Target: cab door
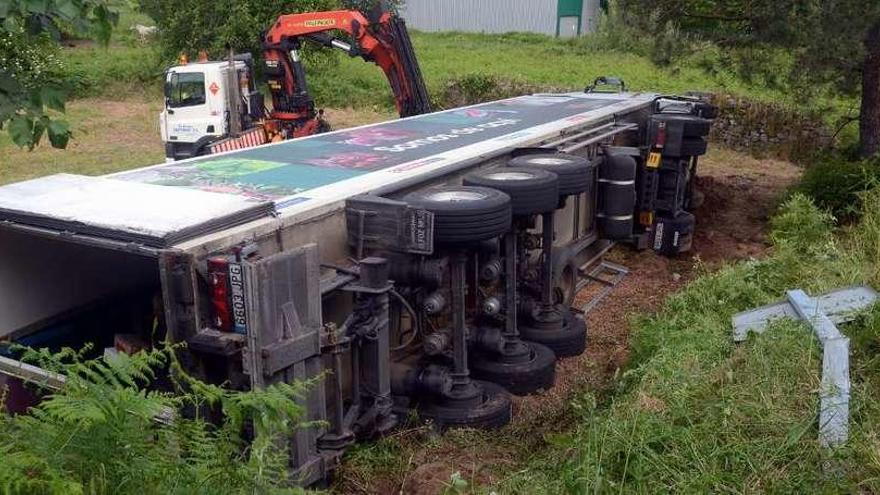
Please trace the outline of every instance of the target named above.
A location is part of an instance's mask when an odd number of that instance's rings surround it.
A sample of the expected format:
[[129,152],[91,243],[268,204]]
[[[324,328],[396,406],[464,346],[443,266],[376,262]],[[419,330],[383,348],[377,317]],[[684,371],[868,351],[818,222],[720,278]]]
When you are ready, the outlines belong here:
[[165,96],[165,130],[168,142],[194,143],[204,136],[216,134],[224,129],[218,129],[214,118],[212,118],[208,103],[208,90],[205,71],[172,71],[166,73]]

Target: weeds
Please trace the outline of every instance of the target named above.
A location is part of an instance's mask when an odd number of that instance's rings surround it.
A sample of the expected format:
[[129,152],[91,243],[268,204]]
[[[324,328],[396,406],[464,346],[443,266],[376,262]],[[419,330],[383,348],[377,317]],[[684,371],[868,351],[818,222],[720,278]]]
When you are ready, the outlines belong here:
[[[231,391],[185,377],[174,363],[172,349],[142,352],[134,356],[120,355],[110,359],[84,360],[86,350],[78,352],[66,349],[57,354],[41,351],[27,351],[23,359],[67,376],[64,388],[47,396],[26,415],[0,417],[0,490],[4,493],[89,493],[94,494],[157,493],[264,493],[299,492],[289,488],[288,459],[285,438],[299,425],[303,410],[296,402],[304,392],[303,385],[277,384],[258,391],[244,392]],[[170,365],[183,380],[180,393],[152,391],[146,388],[169,369]]]

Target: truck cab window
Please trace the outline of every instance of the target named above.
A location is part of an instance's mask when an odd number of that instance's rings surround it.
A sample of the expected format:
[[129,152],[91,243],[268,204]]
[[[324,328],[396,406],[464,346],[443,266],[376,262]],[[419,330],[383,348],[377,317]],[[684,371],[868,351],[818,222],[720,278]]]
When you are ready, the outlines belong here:
[[205,77],[203,73],[173,73],[168,84],[166,97],[170,108],[176,108],[200,105],[206,103],[205,82]]

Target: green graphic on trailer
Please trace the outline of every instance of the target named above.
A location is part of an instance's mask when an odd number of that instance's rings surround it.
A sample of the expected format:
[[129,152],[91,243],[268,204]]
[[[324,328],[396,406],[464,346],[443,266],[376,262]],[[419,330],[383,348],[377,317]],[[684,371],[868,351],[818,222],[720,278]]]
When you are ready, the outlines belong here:
[[197,162],[198,175],[204,181],[218,181],[228,185],[234,185],[257,196],[280,196],[294,194],[313,188],[343,180],[366,173],[365,171],[341,168],[330,168],[301,163],[294,163],[245,158],[223,157]]
[[261,172],[284,166],[287,163],[271,161],[240,158],[220,158],[213,160],[198,162],[196,166],[200,172],[209,177],[221,178],[242,176],[254,173]]

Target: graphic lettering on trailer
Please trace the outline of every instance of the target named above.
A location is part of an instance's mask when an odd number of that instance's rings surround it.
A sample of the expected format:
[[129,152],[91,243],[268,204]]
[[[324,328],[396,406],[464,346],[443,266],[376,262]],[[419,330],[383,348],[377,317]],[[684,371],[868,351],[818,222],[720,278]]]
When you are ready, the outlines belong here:
[[488,129],[515,125],[521,121],[518,119],[501,119],[477,125],[472,127],[453,129],[448,133],[439,134],[420,139],[410,141],[392,146],[386,146],[374,147],[373,150],[394,153],[399,153],[431,145],[436,143],[458,138],[486,131]]
[[247,317],[245,304],[244,287],[243,270],[240,264],[234,263],[229,265],[229,269],[233,318],[234,332],[241,334],[247,334]]

